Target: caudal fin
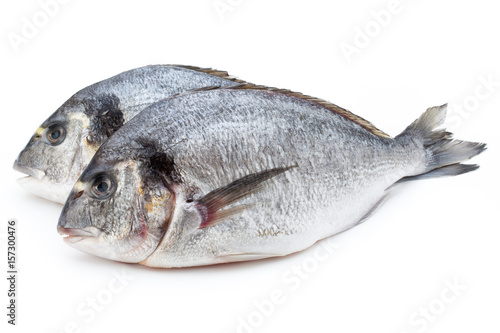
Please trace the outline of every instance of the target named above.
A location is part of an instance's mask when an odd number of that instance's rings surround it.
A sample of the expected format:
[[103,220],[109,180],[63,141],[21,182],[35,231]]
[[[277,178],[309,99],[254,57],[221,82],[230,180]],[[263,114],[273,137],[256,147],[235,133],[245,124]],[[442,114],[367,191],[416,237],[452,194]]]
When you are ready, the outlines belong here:
[[444,105],[430,108],[400,134],[395,138],[396,140],[410,137],[422,143],[425,150],[427,159],[425,168],[423,172],[417,175],[400,179],[403,181],[426,178],[457,175],[469,172],[477,169],[479,165],[461,164],[461,163],[483,152],[486,148],[486,144],[480,143],[457,140],[452,138],[452,133],[448,132],[444,129],[435,129],[445,121],[447,105]]

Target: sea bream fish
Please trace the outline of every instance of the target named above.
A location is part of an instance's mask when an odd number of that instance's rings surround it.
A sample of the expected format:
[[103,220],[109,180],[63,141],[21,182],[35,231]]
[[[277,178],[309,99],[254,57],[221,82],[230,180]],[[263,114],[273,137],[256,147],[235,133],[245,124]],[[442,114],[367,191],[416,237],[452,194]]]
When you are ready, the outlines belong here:
[[437,128],[445,120],[446,106],[431,108],[393,139],[365,120],[333,104],[293,92],[242,84],[238,87],[187,92],[152,105],[120,129],[102,146],[75,185],[64,207],[58,223],[58,231],[69,245],[85,252],[109,259],[155,267],[177,267],[206,265],[287,255],[307,248],[316,242],[357,225],[371,214],[395,183],[415,179],[461,174],[477,169],[477,165],[460,164],[485,150],[485,144],[454,140],[449,132]]
[[175,65],[152,65],[127,71],[89,86],[77,92],[41,124],[15,162],[14,169],[28,175],[18,180],[21,186],[33,194],[63,204],[76,181],[100,146],[119,128],[150,104],[184,91],[210,86],[218,87],[238,84],[243,82],[230,76],[226,72],[205,68]]

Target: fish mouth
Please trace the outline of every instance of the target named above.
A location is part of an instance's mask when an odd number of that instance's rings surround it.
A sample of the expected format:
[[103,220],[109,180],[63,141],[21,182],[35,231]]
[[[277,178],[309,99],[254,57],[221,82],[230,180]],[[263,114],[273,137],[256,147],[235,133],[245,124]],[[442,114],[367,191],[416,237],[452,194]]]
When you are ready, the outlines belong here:
[[13,169],[17,171],[26,175],[28,176],[23,178],[25,178],[32,177],[38,180],[42,180],[45,176],[45,172],[39,169],[29,167],[21,164],[17,161],[15,161],[13,167]]
[[96,227],[78,228],[69,228],[58,226],[57,229],[58,233],[62,236],[64,241],[68,243],[73,244],[85,239],[98,237],[99,231]]

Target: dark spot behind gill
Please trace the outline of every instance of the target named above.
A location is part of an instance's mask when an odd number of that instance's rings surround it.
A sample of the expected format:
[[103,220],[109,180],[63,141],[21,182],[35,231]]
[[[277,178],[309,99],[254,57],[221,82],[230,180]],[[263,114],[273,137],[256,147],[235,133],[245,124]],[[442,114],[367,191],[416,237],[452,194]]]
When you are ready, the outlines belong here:
[[122,110],[120,108],[120,100],[116,95],[112,94],[102,95],[96,97],[83,100],[83,103],[85,107],[85,113],[91,120],[90,129],[90,133],[87,139],[90,144],[99,146],[116,131],[124,125],[124,118]]
[[160,146],[153,141],[146,139],[135,140],[142,146],[139,156],[144,162],[144,167],[143,172],[146,178],[154,177],[156,182],[160,181],[165,182],[165,180],[167,184],[178,183],[176,184],[183,183],[182,175],[175,162],[174,156],[161,150]]

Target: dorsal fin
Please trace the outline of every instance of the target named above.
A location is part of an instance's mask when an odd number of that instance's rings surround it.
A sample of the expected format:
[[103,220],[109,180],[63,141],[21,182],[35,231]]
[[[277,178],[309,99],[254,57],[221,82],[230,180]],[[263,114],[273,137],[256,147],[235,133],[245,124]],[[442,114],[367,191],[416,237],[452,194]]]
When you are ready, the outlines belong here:
[[373,134],[383,138],[390,138],[392,137],[375,127],[373,124],[361,117],[356,115],[351,112],[336,105],[330,102],[324,100],[288,90],[252,84],[253,83],[244,83],[234,86],[222,87],[219,89],[237,89],[260,90],[274,92],[294,97],[311,102],[327,109],[342,116],[347,119],[351,121],[356,123]]
[[356,123],[373,134],[383,138],[391,138],[391,136],[377,128],[370,122],[359,116],[330,102],[300,93],[289,90],[253,84],[229,75],[227,71],[222,71],[210,68],[203,68],[194,66],[182,65],[167,65],[170,66],[179,67],[204,73],[220,77],[240,84],[234,86],[220,87],[212,87],[197,89],[198,90],[227,89],[238,89],[261,90],[269,91],[291,96],[314,103],[342,116],[347,119]]
[[178,67],[186,69],[193,70],[199,72],[204,73],[215,76],[238,83],[246,83],[248,82],[239,79],[231,75],[229,75],[227,71],[223,71],[210,68],[203,68],[194,66],[184,65],[168,65],[166,66]]

